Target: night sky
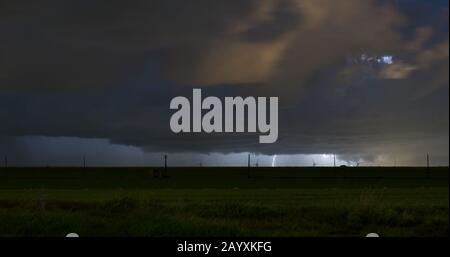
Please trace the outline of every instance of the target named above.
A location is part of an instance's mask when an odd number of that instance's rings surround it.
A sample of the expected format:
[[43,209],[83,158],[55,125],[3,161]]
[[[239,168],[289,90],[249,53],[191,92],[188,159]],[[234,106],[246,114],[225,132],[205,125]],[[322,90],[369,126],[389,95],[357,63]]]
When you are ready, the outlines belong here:
[[[426,165],[426,154],[430,152],[432,165],[449,165],[449,17],[448,0],[285,0],[195,0],[104,1],[82,0],[0,0],[0,154],[7,155],[10,165],[81,165],[83,154],[91,166],[161,165],[163,154],[168,154],[170,165],[246,165],[248,153],[252,153],[252,163],[262,166],[305,165],[333,165],[333,154],[341,165]],[[256,133],[207,134],[203,133],[175,134],[170,130],[169,121],[173,111],[169,109],[170,100],[177,96],[192,97],[192,88],[201,88],[204,96],[279,96],[279,137],[275,144],[260,144]]]

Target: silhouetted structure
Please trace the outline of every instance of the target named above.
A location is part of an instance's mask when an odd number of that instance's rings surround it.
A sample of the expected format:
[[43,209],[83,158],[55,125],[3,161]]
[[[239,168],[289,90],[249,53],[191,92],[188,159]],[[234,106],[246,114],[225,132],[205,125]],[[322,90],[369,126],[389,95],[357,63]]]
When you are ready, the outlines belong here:
[[9,156],[5,155],[4,160],[4,166],[6,170],[8,167],[8,157]]
[[158,169],[153,169],[153,178],[162,178],[162,175],[160,170]]

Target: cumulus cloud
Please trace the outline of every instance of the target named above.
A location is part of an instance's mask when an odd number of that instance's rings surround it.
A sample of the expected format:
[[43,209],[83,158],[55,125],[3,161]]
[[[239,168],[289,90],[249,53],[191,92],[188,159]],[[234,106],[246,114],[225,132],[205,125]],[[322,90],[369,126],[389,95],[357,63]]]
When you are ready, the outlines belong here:
[[[182,55],[174,60],[182,65],[168,65],[169,79],[174,78],[181,84],[212,85],[229,83],[238,84],[250,83],[282,86],[288,90],[304,85],[308,80],[326,67],[332,66],[346,57],[364,50],[378,52],[395,51],[403,41],[397,30],[405,21],[404,17],[392,6],[386,3],[379,6],[376,1],[362,1],[352,0],[341,3],[330,0],[317,1],[311,0],[295,0],[291,1],[279,1],[285,4],[269,4],[261,0],[253,19],[242,19],[225,27],[223,33],[218,37],[191,56]],[[281,26],[289,28],[266,36],[262,39],[252,35],[256,29],[261,31],[270,26]],[[182,49],[189,52],[195,50],[189,49]]]

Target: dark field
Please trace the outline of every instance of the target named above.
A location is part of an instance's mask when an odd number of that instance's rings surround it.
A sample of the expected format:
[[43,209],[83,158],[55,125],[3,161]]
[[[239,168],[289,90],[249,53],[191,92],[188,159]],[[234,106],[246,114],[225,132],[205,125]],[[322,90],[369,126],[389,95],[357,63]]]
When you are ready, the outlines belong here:
[[0,169],[0,236],[63,236],[72,231],[84,236],[363,236],[370,232],[376,232],[383,236],[449,236],[449,185],[448,168],[360,168],[252,168],[248,179],[247,168],[169,168],[162,178],[155,178],[151,168],[16,168]]

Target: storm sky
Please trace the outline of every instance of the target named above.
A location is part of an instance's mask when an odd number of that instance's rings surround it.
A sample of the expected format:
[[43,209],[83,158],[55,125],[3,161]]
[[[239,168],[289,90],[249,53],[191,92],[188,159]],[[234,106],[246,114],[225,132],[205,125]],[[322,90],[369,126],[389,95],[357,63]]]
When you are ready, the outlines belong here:
[[[433,165],[449,165],[449,17],[448,0],[197,0],[104,1],[82,0],[0,0],[0,154],[7,155],[10,165],[79,165],[84,154],[90,165],[120,166],[160,165],[164,154],[168,154],[172,165],[246,165],[246,154],[252,153],[252,163],[262,165],[333,165],[332,155],[336,155],[339,164],[384,165],[424,165],[426,153],[430,153]],[[169,121],[173,111],[169,109],[170,100],[177,96],[192,97],[192,88],[201,88],[204,96],[279,96],[279,137],[275,144],[260,144],[256,133],[207,134],[203,133],[175,134],[170,131]]]

